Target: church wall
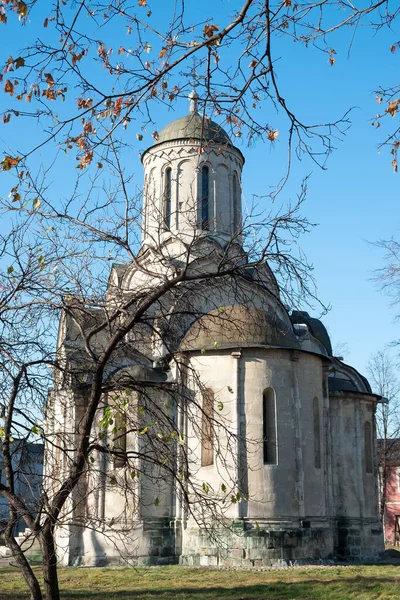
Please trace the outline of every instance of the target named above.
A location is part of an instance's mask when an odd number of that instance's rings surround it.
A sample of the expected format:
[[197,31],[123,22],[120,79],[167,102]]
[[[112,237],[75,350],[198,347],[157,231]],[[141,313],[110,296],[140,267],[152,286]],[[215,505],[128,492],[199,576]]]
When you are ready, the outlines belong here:
[[[237,440],[230,438],[225,427],[236,434],[237,428],[237,382],[234,376],[234,359],[229,351],[215,353],[211,352],[204,355],[192,356],[190,360],[190,369],[200,374],[200,378],[205,388],[212,390],[214,394],[215,423],[214,440],[214,461],[212,465],[206,466],[201,466],[201,431],[200,427],[201,419],[201,410],[197,408],[194,417],[189,419],[187,437],[189,449],[189,455],[192,461],[190,467],[192,475],[196,475],[200,482],[205,482],[215,490],[219,490],[223,482],[228,488],[236,487],[237,473],[237,462],[236,458]],[[238,506],[228,503],[225,513],[229,518],[235,518],[238,513]],[[196,401],[200,407],[202,400],[201,393],[197,390]],[[218,403],[222,403],[222,410],[218,410]],[[219,422],[222,426],[218,427]]]
[[332,456],[332,489],[333,509],[336,522],[335,553],[344,558],[357,558],[361,556],[376,556],[383,548],[382,528],[378,516],[378,504],[376,466],[372,461],[372,468],[368,469],[366,463],[366,451],[364,435],[365,422],[371,423],[372,460],[375,454],[374,447],[375,440],[374,425],[374,403],[361,394],[344,392],[330,395],[331,452]]
[[372,402],[363,401],[359,396],[354,398],[343,395],[330,395],[330,411],[333,476],[333,486],[332,493],[334,501],[334,510],[336,515],[352,517],[369,517],[377,515],[376,468],[374,464],[370,473],[366,472],[364,438],[364,427],[366,422],[370,422],[373,429],[374,418]]
[[[249,506],[248,517],[253,518],[277,518],[300,519],[325,516],[325,473],[322,456],[320,469],[314,468],[314,439],[312,405],[314,397],[322,398],[322,364],[320,358],[310,355],[282,350],[253,350],[244,351],[244,366],[247,433],[251,439],[260,439],[257,451],[249,455]],[[270,387],[274,389],[276,397],[277,439],[277,465],[263,464],[262,437],[262,403],[263,391]]]
[[[327,417],[324,413],[323,380],[324,376],[324,361],[319,357],[311,354],[299,353],[298,360],[294,365],[294,369],[297,373],[297,379],[299,388],[301,429],[301,458],[302,464],[301,471],[303,478],[303,490],[304,498],[301,517],[312,521],[321,517],[326,518],[328,511],[327,486],[327,451],[324,432],[328,426]],[[319,427],[315,425],[314,402],[318,407]]]
[[[241,358],[234,358],[231,353],[211,352],[207,355],[192,359],[192,367],[198,371],[205,386],[212,388],[224,405],[223,416],[232,422],[242,439],[247,439],[247,463],[240,467],[247,473],[243,493],[250,500],[246,504],[244,516],[255,519],[284,517],[301,519],[326,516],[326,483],[325,452],[323,441],[324,419],[322,392],[322,361],[317,357],[285,350],[253,348],[241,350]],[[263,392],[268,388],[274,388],[276,399],[277,448],[277,464],[263,464]],[[315,468],[314,451],[313,398],[318,398],[320,405],[321,468]],[[207,482],[218,486],[221,478],[221,468],[214,467],[202,467],[201,476],[207,476]],[[238,465],[230,458],[231,474],[226,475],[231,479],[237,473]],[[237,415],[237,391],[241,406]],[[218,438],[222,446],[225,438],[222,433]],[[227,390],[230,385],[232,393]]]
[[[175,562],[177,537],[174,526],[169,523],[174,514],[174,502],[171,483],[159,467],[148,467],[145,463],[131,462],[119,467],[114,465],[113,457],[94,451],[87,471],[81,482],[75,489],[67,510],[72,510],[73,522],[59,528],[57,537],[59,561],[64,565],[78,565],[97,566],[128,563],[133,565],[168,564]],[[128,453],[139,451],[149,457],[155,449],[146,441],[147,435],[138,435],[132,431],[127,433],[126,448]],[[127,427],[139,424],[142,431],[148,423],[152,423],[155,418],[145,412],[138,422],[138,400],[135,393],[130,400]],[[147,392],[147,398],[139,400],[139,404],[149,404],[151,397],[151,402],[158,406],[169,399],[158,390]],[[94,431],[99,431],[98,423],[104,413],[102,408],[95,418]],[[111,426],[105,433],[104,444],[112,443]],[[132,478],[131,474],[136,464],[140,478]],[[79,402],[77,402],[76,422],[77,430],[79,425]],[[113,393],[104,400],[112,405]],[[79,524],[84,522],[88,527],[83,527]]]
[[[279,350],[250,349],[243,352],[243,378],[247,432],[250,439],[257,440],[257,447],[254,452],[249,454],[249,498],[248,517],[254,519],[286,517],[290,520],[298,515],[299,507],[295,467],[294,416],[292,408],[293,392],[292,362],[290,358],[290,352]],[[275,391],[276,405],[277,453],[277,464],[263,464],[263,447],[262,443],[263,431],[263,391],[270,387]]]
[[[294,558],[299,561],[331,556],[333,552],[333,531],[320,504],[325,505],[325,469],[322,476],[307,468],[302,462],[305,448],[313,434],[312,401],[317,394],[322,398],[322,361],[317,357],[288,350],[259,348],[244,348],[239,351],[211,352],[192,361],[205,384],[221,391],[232,381],[232,399],[229,405],[229,414],[242,439],[248,440],[245,448],[238,455],[247,457],[245,463],[232,464],[232,477],[237,473],[241,493],[248,499],[234,505],[228,514],[232,519],[230,527],[223,529],[217,527],[220,545],[197,529],[190,521],[184,535],[182,562],[186,564],[221,565],[268,565]],[[271,386],[276,396],[277,439],[277,464],[263,464],[263,391]],[[207,472],[207,481],[213,481],[213,467],[200,468],[200,474]],[[311,528],[303,528],[306,519],[312,519]],[[239,395],[239,412],[236,411],[237,391]],[[216,476],[215,485],[221,479]]]

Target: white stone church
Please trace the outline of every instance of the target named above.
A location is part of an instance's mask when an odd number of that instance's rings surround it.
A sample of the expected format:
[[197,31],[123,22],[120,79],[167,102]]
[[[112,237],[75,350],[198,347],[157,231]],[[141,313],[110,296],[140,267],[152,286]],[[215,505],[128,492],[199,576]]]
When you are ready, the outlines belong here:
[[[153,145],[144,152],[143,233],[141,250],[131,264],[112,266],[106,303],[112,308],[125,295],[147,289],[175,268],[189,268],[191,273],[204,273],[204,279],[168,292],[115,355],[105,376],[104,396],[93,433],[93,453],[84,479],[73,494],[57,533],[59,561],[67,565],[131,564],[136,565],[171,564],[226,566],[266,566],[278,563],[373,557],[384,549],[378,511],[375,454],[375,407],[380,398],[372,393],[368,381],[349,365],[334,357],[325,325],[305,312],[287,310],[281,301],[276,280],[266,263],[250,268],[242,237],[241,176],[245,158],[220,125],[198,114],[196,94],[192,93],[190,113],[166,125]],[[82,343],[82,331],[96,323],[96,312],[88,309],[80,331],[81,314],[72,305],[61,318],[58,349],[69,376],[57,377],[48,402],[47,435],[72,446],[84,412],[90,368]],[[72,457],[48,445],[46,467],[56,480]],[[232,275],[206,278],[231,263]]]

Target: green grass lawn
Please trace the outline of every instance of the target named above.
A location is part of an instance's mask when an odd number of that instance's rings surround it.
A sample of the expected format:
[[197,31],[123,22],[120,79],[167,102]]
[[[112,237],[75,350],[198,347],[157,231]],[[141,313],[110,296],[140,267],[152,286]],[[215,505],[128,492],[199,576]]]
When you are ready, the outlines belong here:
[[[213,600],[288,600],[400,600],[400,566],[382,566],[376,565],[321,568],[309,568],[269,571],[240,571],[194,569],[178,567],[142,568],[138,569],[128,568],[111,569],[107,568],[69,568],[59,569],[62,600]],[[23,580],[16,568],[0,568],[0,600],[21,600],[29,597]]]

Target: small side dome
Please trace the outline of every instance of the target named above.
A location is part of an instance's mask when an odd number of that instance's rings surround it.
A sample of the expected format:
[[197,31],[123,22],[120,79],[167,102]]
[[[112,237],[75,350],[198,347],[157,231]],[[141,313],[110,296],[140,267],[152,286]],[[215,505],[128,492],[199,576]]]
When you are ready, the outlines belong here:
[[328,356],[332,356],[332,348],[330,339],[327,331],[325,327],[322,322],[318,319],[311,317],[307,312],[303,311],[295,311],[295,310],[291,313],[290,317],[292,324],[306,324],[308,327],[312,336],[318,340],[325,348],[327,352]]

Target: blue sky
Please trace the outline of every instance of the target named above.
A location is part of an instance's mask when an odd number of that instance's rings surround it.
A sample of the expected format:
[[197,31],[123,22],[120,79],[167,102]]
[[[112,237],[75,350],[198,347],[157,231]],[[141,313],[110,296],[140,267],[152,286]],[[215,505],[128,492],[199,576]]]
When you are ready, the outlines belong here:
[[[333,308],[323,319],[329,330],[334,345],[348,343],[345,360],[363,372],[372,353],[400,337],[399,326],[395,321],[396,307],[390,307],[390,299],[379,291],[371,279],[375,270],[383,266],[383,253],[372,242],[400,235],[399,199],[400,175],[393,172],[389,151],[383,148],[379,155],[376,147],[384,135],[385,125],[378,131],[369,124],[378,109],[373,90],[380,85],[396,84],[400,53],[390,53],[390,46],[400,38],[398,29],[382,30],[375,34],[370,28],[360,27],[357,31],[349,54],[349,47],[353,31],[342,30],[331,37],[330,44],[336,51],[336,64],[331,68],[326,54],[280,39],[277,43],[274,52],[277,62],[279,85],[288,105],[303,120],[308,122],[331,121],[342,116],[352,106],[351,126],[344,138],[335,143],[337,148],[328,161],[326,170],[321,170],[308,158],[294,162],[290,179],[279,201],[295,198],[303,177],[310,174],[307,200],[302,211],[318,226],[301,240],[301,245],[313,266],[321,300]],[[270,108],[268,119],[280,132],[275,144],[259,142],[248,148],[239,139],[236,143],[247,159],[243,174],[243,194],[249,205],[253,194],[262,196],[277,184],[286,167],[286,135],[287,123]],[[34,35],[46,14],[41,3],[32,15],[30,24],[23,28],[11,22],[1,29],[3,47],[0,57],[5,60]],[[42,133],[40,126],[14,119],[13,123],[0,126],[0,148],[20,148]],[[241,2],[204,0],[200,3],[189,2],[188,11],[193,11],[193,19],[205,19],[212,14],[215,23],[223,23],[226,16]],[[137,186],[142,184],[142,171],[138,152],[151,143],[150,128],[139,145],[135,138],[136,129],[132,126],[126,132],[134,146],[127,160]],[[170,120],[186,113],[188,104],[181,100],[174,112],[159,108],[153,115],[159,131]],[[62,195],[65,190],[61,165],[53,184],[53,193]],[[160,0],[151,2],[154,15],[154,25],[161,25],[163,17]],[[130,40],[119,31],[115,31],[115,45],[126,45]],[[0,94],[0,112],[9,105],[8,97]],[[4,182],[0,181],[0,193],[8,193]],[[388,125],[396,126],[395,118]]]

